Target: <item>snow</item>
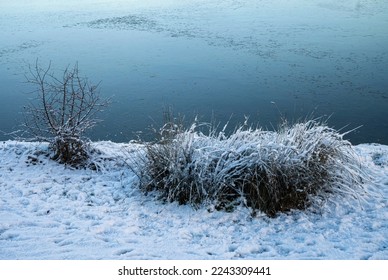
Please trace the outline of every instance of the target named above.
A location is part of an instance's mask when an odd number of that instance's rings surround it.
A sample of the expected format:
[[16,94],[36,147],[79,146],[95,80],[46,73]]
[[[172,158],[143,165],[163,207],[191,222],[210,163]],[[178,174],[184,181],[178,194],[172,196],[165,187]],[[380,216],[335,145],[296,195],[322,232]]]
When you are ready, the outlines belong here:
[[388,146],[376,144],[362,144],[353,147],[373,181],[364,183],[368,194],[361,201],[345,196],[336,196],[325,204],[319,213],[312,211],[293,211],[270,219],[262,213],[252,218],[248,209],[242,207],[231,213],[216,211],[203,207],[196,210],[191,207],[158,201],[154,195],[146,195],[139,190],[137,177],[133,174],[124,161],[126,157],[133,157],[142,146],[134,143],[93,142],[92,146],[101,152],[95,156],[99,159],[98,170],[69,168],[49,159],[46,154],[47,143],[6,141],[0,143],[0,259],[195,259],[388,259]]

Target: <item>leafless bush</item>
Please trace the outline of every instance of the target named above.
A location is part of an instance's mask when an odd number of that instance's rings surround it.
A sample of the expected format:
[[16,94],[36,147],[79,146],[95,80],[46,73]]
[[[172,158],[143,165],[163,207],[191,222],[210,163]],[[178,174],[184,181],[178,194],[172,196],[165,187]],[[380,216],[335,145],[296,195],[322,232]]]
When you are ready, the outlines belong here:
[[51,71],[51,62],[47,68],[42,68],[37,61],[34,66],[29,65],[29,73],[26,77],[28,83],[32,84],[36,88],[34,92],[36,96],[25,108],[24,121],[24,125],[35,140],[44,141],[48,141],[54,152],[53,160],[54,159],[62,163],[77,165],[83,164],[87,159],[88,155],[88,140],[84,136],[85,131],[93,127],[97,123],[96,114],[103,110],[108,104],[108,100],[102,100],[99,95],[98,84],[94,85],[89,83],[88,79],[80,76],[77,62],[73,67],[67,67],[59,77],[54,75]]

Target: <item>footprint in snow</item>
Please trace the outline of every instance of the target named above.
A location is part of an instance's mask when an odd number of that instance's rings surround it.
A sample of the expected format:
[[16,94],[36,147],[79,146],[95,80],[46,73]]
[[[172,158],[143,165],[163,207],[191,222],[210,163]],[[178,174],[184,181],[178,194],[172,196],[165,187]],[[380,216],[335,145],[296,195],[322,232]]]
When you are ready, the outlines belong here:
[[18,239],[16,238],[19,237],[19,234],[13,233],[4,233],[6,234],[2,234],[0,237],[0,240],[6,240],[10,241]]
[[133,251],[135,249],[122,249],[117,251],[114,253],[114,254],[119,256],[127,254]]
[[63,246],[65,246],[73,244],[73,242],[68,240],[62,239],[56,239],[55,238],[54,243],[62,247]]
[[230,251],[228,252],[233,252],[237,250],[238,246],[237,248],[237,245],[233,244],[231,245],[230,245],[228,249]]

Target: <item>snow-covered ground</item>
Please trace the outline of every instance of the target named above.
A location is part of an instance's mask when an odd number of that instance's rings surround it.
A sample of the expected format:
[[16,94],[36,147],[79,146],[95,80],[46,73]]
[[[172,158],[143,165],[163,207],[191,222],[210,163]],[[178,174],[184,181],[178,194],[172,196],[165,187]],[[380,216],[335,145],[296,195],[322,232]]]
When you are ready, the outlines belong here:
[[0,259],[388,259],[388,146],[373,144],[364,144],[353,147],[374,181],[366,184],[367,195],[361,202],[348,197],[335,197],[323,207],[320,213],[309,211],[294,211],[272,219],[262,215],[252,218],[246,208],[240,208],[232,213],[210,211],[206,208],[195,210],[189,206],[180,206],[176,204],[163,204],[151,195],[145,196],[137,187],[137,179],[124,162],[123,157],[132,156],[139,147],[135,144],[121,144],[110,142],[94,142],[93,146],[102,152],[97,156],[101,159],[98,172],[89,169],[79,170],[71,169],[50,160],[42,151],[47,149],[46,144],[6,141],[0,144]]

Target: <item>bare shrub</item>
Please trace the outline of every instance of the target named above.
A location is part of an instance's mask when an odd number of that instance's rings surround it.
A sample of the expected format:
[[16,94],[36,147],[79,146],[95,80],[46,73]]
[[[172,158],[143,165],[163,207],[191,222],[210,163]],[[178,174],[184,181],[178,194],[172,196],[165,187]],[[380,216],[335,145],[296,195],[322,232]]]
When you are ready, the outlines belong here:
[[141,182],[142,188],[147,191],[155,190],[160,192],[163,199],[184,204],[188,203],[197,206],[203,203],[213,203],[217,209],[231,211],[236,205],[241,203],[255,210],[259,210],[271,216],[294,209],[305,209],[318,199],[327,199],[330,193],[349,193],[356,196],[358,191],[362,189],[363,172],[349,142],[343,139],[343,135],[320,122],[312,120],[290,126],[284,125],[276,132],[266,131],[243,126],[230,135],[212,132],[207,135],[197,131],[195,122],[190,129],[176,132],[172,138],[167,141],[147,144],[143,159],[143,168],[144,172]]
[[37,61],[34,66],[29,65],[29,74],[26,78],[27,82],[35,86],[35,92],[36,96],[25,109],[24,118],[24,125],[32,136],[34,140],[44,141],[48,141],[54,153],[53,159],[60,162],[76,166],[84,164],[88,157],[88,140],[84,135],[85,131],[92,128],[99,121],[95,118],[97,113],[103,110],[108,104],[108,100],[102,100],[99,94],[98,85],[89,84],[88,79],[80,76],[77,62],[73,67],[67,67],[59,77],[54,75],[51,71],[51,62],[47,68],[42,68]]

